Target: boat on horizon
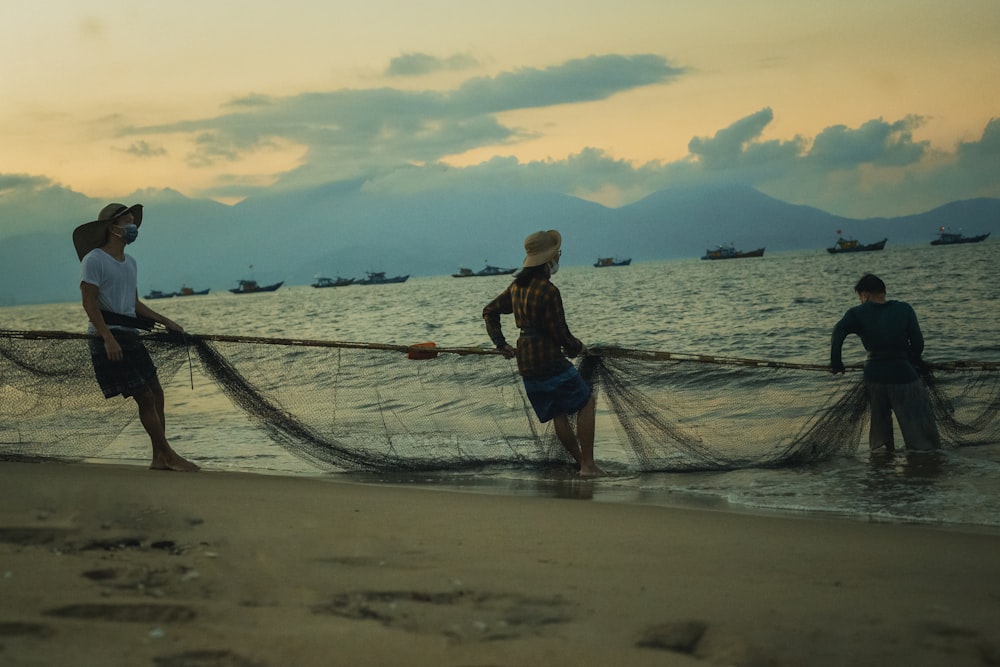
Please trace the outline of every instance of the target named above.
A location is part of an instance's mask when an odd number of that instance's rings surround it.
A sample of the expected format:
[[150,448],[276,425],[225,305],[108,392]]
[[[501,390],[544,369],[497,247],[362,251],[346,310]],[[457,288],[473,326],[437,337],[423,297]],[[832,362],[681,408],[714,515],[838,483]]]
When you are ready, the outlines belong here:
[[337,287],[355,284],[356,280],[355,278],[344,278],[338,277],[334,279],[327,277],[321,277],[317,276],[311,287],[318,288]]
[[629,266],[631,262],[631,258],[621,259],[614,257],[600,257],[594,264],[593,266],[599,268],[610,267]]
[[834,254],[883,250],[888,238],[884,238],[880,241],[869,244],[862,244],[858,241],[854,239],[846,239],[841,236],[842,232],[838,228],[837,233],[839,238],[833,247],[828,247],[827,250],[830,254]]
[[486,264],[484,268],[478,272],[474,272],[470,269],[465,267],[460,267],[459,272],[451,275],[456,278],[489,276],[506,275],[513,274],[517,268],[502,268]]
[[284,281],[265,286],[261,286],[254,280],[239,280],[236,288],[229,289],[230,292],[236,294],[245,294],[267,292],[272,292],[278,290],[283,284]]
[[971,237],[967,237],[960,233],[950,232],[945,231],[945,227],[939,228],[939,238],[930,242],[931,245],[948,245],[972,243],[977,243],[983,241],[991,234],[987,233]]
[[762,257],[766,248],[763,247],[750,251],[745,252],[736,250],[732,245],[728,246],[719,245],[716,249],[708,249],[705,255],[700,259],[705,260],[717,260],[743,258]]
[[206,295],[210,292],[210,287],[202,290],[194,290],[193,288],[186,286],[182,286],[181,290],[176,293],[176,296],[191,296]]
[[177,295],[176,293],[172,292],[163,292],[159,290],[149,290],[151,291],[147,294],[142,297],[147,300],[156,299],[171,298]]
[[397,283],[403,283],[409,278],[409,274],[396,276],[391,278],[387,278],[384,272],[367,272],[367,278],[357,280],[357,284],[364,285],[386,284]]

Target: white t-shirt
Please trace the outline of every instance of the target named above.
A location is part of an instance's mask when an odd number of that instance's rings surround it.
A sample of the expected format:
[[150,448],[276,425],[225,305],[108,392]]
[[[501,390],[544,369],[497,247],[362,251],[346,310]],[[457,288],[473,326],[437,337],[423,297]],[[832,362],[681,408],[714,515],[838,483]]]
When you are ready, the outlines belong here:
[[81,281],[98,287],[98,302],[101,309],[132,317],[136,316],[135,307],[137,284],[137,264],[132,256],[126,255],[124,261],[120,262],[98,247],[86,254],[81,263]]

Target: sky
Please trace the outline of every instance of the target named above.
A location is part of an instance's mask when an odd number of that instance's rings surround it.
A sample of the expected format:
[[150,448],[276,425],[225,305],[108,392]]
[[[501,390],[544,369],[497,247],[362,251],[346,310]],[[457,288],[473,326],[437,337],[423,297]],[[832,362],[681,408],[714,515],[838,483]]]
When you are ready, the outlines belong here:
[[1000,6],[998,0],[624,0],[505,0],[368,0],[364,2],[192,0],[3,0],[0,14],[0,199],[28,198],[56,187],[111,201],[145,189],[165,189],[227,203],[344,180],[359,181],[371,193],[417,192],[426,189],[506,189],[564,192],[612,206],[626,205],[663,188],[725,182],[748,184],[771,196],[851,217],[906,215],[971,197],[1000,197]]

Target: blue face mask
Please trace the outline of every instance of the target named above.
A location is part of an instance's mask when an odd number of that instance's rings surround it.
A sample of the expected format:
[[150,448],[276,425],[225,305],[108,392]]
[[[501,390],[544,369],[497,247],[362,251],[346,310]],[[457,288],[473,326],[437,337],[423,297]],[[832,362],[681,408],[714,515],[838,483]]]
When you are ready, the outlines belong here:
[[559,268],[559,259],[555,258],[549,262],[549,266],[550,276],[554,275],[558,272]]
[[127,224],[121,227],[122,233],[120,237],[126,245],[130,244],[136,240],[138,236],[138,226],[134,224]]

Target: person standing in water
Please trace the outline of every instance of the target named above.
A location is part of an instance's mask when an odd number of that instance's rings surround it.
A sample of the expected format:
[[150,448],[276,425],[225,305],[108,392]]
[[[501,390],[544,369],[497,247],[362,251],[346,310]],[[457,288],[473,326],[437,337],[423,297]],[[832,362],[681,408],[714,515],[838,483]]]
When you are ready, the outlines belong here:
[[[567,325],[560,293],[550,279],[558,271],[561,252],[561,235],[555,229],[531,234],[524,241],[526,255],[522,268],[509,286],[483,309],[482,313],[488,334],[496,347],[507,359],[516,357],[518,368],[528,397],[537,416],[542,423],[552,421],[559,441],[577,463],[581,476],[592,477],[604,473],[595,463],[593,455],[595,428],[595,402],[590,388],[567,357],[585,355],[585,345],[572,334]],[[508,344],[502,330],[500,319],[501,314],[513,314],[520,333],[515,349]],[[569,416],[576,414],[576,434],[570,424]]]
[[886,299],[886,285],[880,278],[872,274],[865,274],[854,287],[861,303],[849,309],[833,329],[831,340],[830,369],[832,373],[843,373],[845,369],[841,356],[843,342],[848,334],[857,334],[868,353],[863,372],[870,402],[871,417],[869,443],[873,451],[884,447],[888,451],[894,451],[892,414],[896,417],[906,449],[924,451],[940,449],[941,443],[934,413],[918,371],[923,365],[921,359],[924,347],[924,341],[915,312],[907,302]]
[[137,292],[137,265],[133,257],[125,253],[125,247],[136,240],[142,220],[143,205],[127,206],[113,202],[102,209],[97,220],[77,227],[73,233],[74,245],[81,263],[81,283],[82,305],[89,319],[89,348],[97,380],[106,399],[119,395],[133,398],[138,407],[140,420],[151,441],[152,457],[150,468],[158,470],[197,471],[199,467],[173,451],[165,435],[164,394],[158,379],[156,368],[136,329],[123,323],[138,317],[158,322],[171,331],[183,332],[181,326],[151,309],[139,300]]

